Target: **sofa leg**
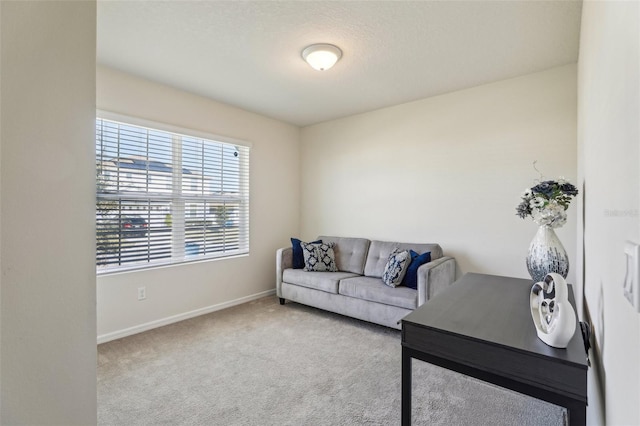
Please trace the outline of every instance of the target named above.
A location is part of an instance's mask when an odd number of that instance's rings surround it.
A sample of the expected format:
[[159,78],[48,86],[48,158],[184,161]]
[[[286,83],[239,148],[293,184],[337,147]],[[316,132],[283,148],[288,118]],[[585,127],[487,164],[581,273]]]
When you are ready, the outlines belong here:
[[285,303],[285,299],[283,298],[279,298],[279,301],[280,305],[284,305]]

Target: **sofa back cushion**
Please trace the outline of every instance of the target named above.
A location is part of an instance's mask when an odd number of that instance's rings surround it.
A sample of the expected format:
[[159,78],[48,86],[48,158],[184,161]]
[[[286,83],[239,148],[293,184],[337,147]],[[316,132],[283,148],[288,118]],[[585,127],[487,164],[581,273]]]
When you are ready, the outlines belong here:
[[333,248],[335,256],[336,264],[339,271],[349,272],[362,275],[364,271],[365,262],[369,248],[370,242],[368,239],[358,238],[351,238],[324,236],[320,236],[316,239],[321,240],[325,243],[335,243]]
[[431,252],[431,261],[435,260],[443,256],[442,248],[437,244],[428,244],[406,243],[381,241],[373,240],[370,245],[364,269],[364,275],[371,277],[382,277],[387,262],[390,254],[396,247],[402,250],[413,250],[420,254],[427,252]]

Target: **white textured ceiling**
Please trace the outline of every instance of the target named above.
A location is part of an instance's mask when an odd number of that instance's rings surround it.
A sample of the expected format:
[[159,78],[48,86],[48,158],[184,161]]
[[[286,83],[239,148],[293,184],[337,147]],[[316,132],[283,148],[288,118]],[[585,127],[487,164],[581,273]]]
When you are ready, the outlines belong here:
[[[546,1],[229,1],[98,1],[98,63],[294,124],[303,126],[559,66],[577,61],[581,7],[580,1]],[[312,43],[332,43],[343,49],[343,56],[333,69],[323,72],[315,71],[300,58],[302,49]]]

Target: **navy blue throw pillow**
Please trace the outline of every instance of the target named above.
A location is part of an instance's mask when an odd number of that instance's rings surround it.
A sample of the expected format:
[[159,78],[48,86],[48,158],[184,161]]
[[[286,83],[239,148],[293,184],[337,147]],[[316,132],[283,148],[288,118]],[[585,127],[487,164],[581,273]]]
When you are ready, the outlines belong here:
[[[295,238],[291,238],[292,248],[292,263],[293,269],[303,269],[305,265],[304,262],[304,257],[303,250],[301,244],[301,240]],[[309,242],[312,244],[319,244],[323,242],[320,240]]]
[[410,251],[411,261],[408,268],[405,276],[401,285],[403,285],[409,288],[417,289],[417,272],[419,267],[426,263],[431,262],[431,256],[430,252],[419,254],[411,249]]

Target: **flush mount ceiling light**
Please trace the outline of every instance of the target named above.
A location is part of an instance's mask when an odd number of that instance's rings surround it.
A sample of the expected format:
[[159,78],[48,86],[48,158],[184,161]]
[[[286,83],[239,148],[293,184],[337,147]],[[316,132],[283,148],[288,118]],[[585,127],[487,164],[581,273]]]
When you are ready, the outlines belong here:
[[302,52],[303,59],[313,68],[320,71],[326,70],[334,66],[334,64],[342,57],[342,51],[336,46],[329,44],[314,44],[305,48]]

